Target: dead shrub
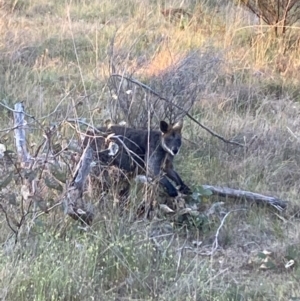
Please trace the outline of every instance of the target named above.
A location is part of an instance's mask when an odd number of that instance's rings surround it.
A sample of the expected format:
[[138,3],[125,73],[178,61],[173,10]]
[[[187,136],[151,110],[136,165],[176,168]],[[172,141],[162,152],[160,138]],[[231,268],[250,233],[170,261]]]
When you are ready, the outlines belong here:
[[[214,85],[214,80],[217,76],[220,68],[221,60],[217,54],[212,51],[207,51],[201,52],[191,52],[174,64],[170,66],[158,74],[151,77],[146,80],[146,85],[129,76],[113,75],[109,78],[108,83],[111,95],[111,102],[109,109],[112,121],[116,123],[124,121],[131,127],[139,128],[156,127],[160,120],[165,120],[172,123],[184,117],[191,109],[196,101],[201,100],[202,93],[210,86]],[[150,66],[150,62],[144,66]]]

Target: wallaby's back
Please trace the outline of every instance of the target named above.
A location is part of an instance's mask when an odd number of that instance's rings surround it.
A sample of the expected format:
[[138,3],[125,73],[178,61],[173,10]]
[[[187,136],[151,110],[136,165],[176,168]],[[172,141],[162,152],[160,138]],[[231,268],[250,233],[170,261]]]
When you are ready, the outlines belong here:
[[[103,164],[108,165],[112,164],[124,170],[129,172],[133,171],[137,168],[145,170],[145,162],[148,146],[148,131],[146,130],[129,128],[115,125],[108,128],[98,128],[99,133],[95,133],[92,131],[88,131],[83,142],[83,147],[85,147],[89,144],[95,152],[97,152],[99,161]],[[115,157],[109,158],[104,154],[100,152],[108,147],[106,138],[109,136],[109,141],[112,141],[119,146],[119,152]],[[154,148],[160,148],[160,132],[152,130],[149,133],[149,144]],[[114,133],[114,137],[109,135]]]

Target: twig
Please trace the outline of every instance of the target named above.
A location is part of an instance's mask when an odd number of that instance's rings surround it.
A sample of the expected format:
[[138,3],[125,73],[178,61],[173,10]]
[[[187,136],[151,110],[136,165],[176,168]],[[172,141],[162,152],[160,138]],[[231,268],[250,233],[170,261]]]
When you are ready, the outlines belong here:
[[93,159],[93,153],[92,149],[88,145],[84,150],[80,160],[77,165],[73,178],[65,196],[64,202],[66,205],[65,209],[65,213],[72,217],[73,219],[77,220],[79,219],[83,224],[89,225],[92,221],[94,215],[92,211],[92,208],[88,208],[88,206],[83,199],[83,195],[84,185],[87,177],[90,171],[92,159]]
[[228,271],[229,269],[230,268],[225,268],[225,269],[220,271],[212,277],[205,282],[204,285],[206,285],[210,282],[211,282],[221,275]]
[[231,213],[243,210],[247,210],[245,209],[237,209],[227,212],[226,214],[223,218],[216,232],[214,242],[213,242],[211,251],[210,251],[206,253],[200,253],[201,255],[212,256],[213,256],[217,249],[218,249],[219,245],[219,235],[222,228],[224,224],[226,219]]
[[185,113],[188,118],[189,118],[213,136],[218,138],[224,142],[242,147],[244,147],[244,145],[240,143],[234,141],[228,140],[216,133],[212,130],[198,121],[192,116],[184,109],[178,105],[172,102],[168,99],[164,97],[163,97],[148,86],[136,80],[122,75],[117,74],[113,74],[110,76],[123,78],[147,90],[152,94],[161,99],[173,105],[180,110]]
[[[10,111],[14,113],[22,113],[26,116],[30,118],[34,118],[35,117],[31,115],[21,110],[21,111],[17,109],[13,109],[1,102],[0,101],[0,105]],[[21,101],[20,103],[22,103]]]
[[[34,116],[27,113],[23,110],[13,109],[6,105],[1,102],[0,101],[0,105],[10,111],[14,113],[21,113],[30,118],[34,120],[43,130],[44,127],[43,126]],[[23,105],[23,103],[21,102],[15,104],[19,104]]]
[[216,232],[215,237],[214,244],[213,242],[211,254],[212,256],[218,248],[219,246],[218,240],[220,232],[220,231],[222,228],[224,224],[226,219],[229,215],[230,213],[242,210],[246,210],[244,209],[237,209],[235,210],[234,210],[227,212],[225,216],[223,218],[220,225],[219,226]]
[[15,170],[19,176],[20,179],[24,178],[23,177],[21,173],[20,169],[17,165],[17,164],[10,155],[8,152],[6,155],[6,158],[8,158],[8,161],[14,166]]
[[44,139],[44,140],[37,148],[33,157],[34,158],[36,159],[32,162],[32,163],[30,167],[31,170],[35,165],[35,163],[38,161],[36,160],[40,151],[43,146],[45,146],[46,142],[47,144],[47,139]]
[[53,111],[51,112],[47,115],[40,118],[38,119],[40,120],[45,119],[49,117],[55,113],[56,113],[59,108],[59,107],[66,98],[70,95],[73,90],[75,90],[75,87],[65,95],[64,96],[59,102]]
[[40,213],[36,215],[34,219],[36,219],[42,215],[45,215],[43,214],[48,213],[55,208],[61,205],[62,205],[63,202],[61,201],[57,203],[56,204],[49,208],[45,211],[43,211]]
[[77,48],[75,42],[74,34],[73,33],[72,22],[70,14],[70,8],[68,5],[67,10],[67,18],[70,32],[72,40],[74,51],[77,63],[77,65],[80,75],[82,83],[84,90],[86,96],[87,94],[87,92],[84,79],[82,70],[79,59]]
[[179,250],[179,257],[177,263],[175,278],[175,279],[179,279],[177,278],[178,276],[179,270],[181,265],[181,261],[183,250],[186,244],[187,240],[188,239],[186,239],[183,244],[183,245]]
[[299,138],[288,126],[287,129],[292,136],[298,140],[299,140]]
[[75,123],[75,124],[79,123],[88,127],[89,128],[94,129],[92,130],[100,132],[97,128],[86,122],[80,119],[73,118],[69,118],[65,120],[70,123]]
[[9,132],[18,128],[20,126],[16,126],[9,128],[1,129],[0,132]]
[[17,237],[18,234],[18,231],[13,228],[10,223],[10,220],[9,219],[6,211],[2,205],[3,204],[0,204],[0,208],[1,208],[5,216],[5,217],[7,224],[9,227]]
[[47,128],[45,131],[44,137],[46,138],[45,144],[48,144],[48,148],[46,154],[46,156],[44,162],[40,171],[39,182],[42,178],[43,173],[46,168],[46,166],[50,152],[51,148],[51,143],[52,133],[51,129]]

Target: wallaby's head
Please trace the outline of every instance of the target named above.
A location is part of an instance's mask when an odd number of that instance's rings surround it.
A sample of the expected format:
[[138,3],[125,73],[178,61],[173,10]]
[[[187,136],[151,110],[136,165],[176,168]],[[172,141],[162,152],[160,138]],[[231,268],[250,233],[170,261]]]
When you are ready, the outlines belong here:
[[163,121],[160,122],[160,129],[162,133],[161,142],[163,149],[173,156],[174,156],[178,153],[181,146],[181,131],[183,126],[183,122],[182,120],[174,124],[168,124],[167,122]]

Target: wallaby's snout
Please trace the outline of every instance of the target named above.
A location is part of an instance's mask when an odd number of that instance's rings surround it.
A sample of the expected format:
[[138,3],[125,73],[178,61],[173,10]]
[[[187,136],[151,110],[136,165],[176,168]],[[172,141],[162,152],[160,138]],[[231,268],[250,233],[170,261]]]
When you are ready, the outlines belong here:
[[171,148],[173,149],[171,149],[174,155],[178,154],[179,150],[179,148],[175,146],[173,147]]

